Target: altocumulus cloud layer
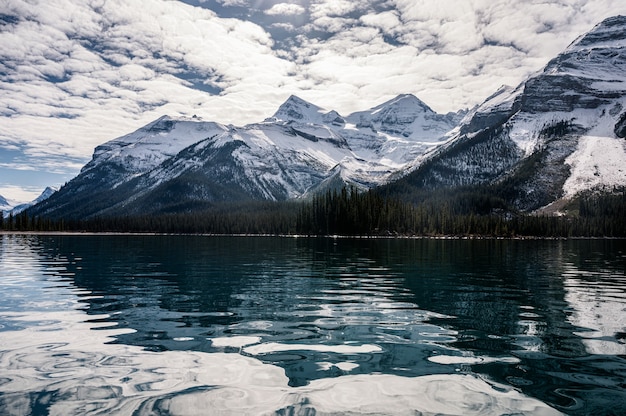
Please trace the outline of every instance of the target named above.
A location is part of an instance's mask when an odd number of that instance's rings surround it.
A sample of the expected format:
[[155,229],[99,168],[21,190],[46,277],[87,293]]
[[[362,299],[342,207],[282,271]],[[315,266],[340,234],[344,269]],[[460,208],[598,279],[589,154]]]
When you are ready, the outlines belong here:
[[621,0],[568,0],[542,1],[492,0],[318,0],[282,1],[256,0],[198,0],[176,1],[154,0],[0,0],[0,194],[17,198],[71,178],[88,159],[96,145],[137,128],[161,115],[197,115],[206,119],[239,125],[264,119],[292,93],[343,114],[370,107],[401,93],[413,93],[440,112],[453,111],[477,104],[503,84],[516,85],[580,35],[608,16],[626,13],[626,4]]

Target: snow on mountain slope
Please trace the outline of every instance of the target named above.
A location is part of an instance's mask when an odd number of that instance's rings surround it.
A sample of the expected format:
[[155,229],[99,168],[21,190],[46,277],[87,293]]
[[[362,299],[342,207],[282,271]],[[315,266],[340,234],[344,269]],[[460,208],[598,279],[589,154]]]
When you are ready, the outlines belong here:
[[565,161],[570,167],[571,173],[563,185],[564,197],[570,198],[582,191],[592,189],[620,187],[626,187],[626,139],[613,137],[609,128],[613,119],[609,117],[609,122],[601,123],[586,134],[580,137],[577,148]]
[[347,123],[342,133],[349,145],[359,157],[368,160],[377,160],[395,170],[405,170],[419,158],[437,146],[448,140],[461,118],[459,114],[451,114],[443,115],[436,113],[414,95],[404,94],[371,109],[350,114],[346,119]]
[[272,122],[280,120],[285,121],[289,121],[301,123],[322,124],[336,122],[341,124],[341,117],[337,112],[325,110],[292,94],[279,108],[273,116],[272,118],[265,120]]
[[192,118],[175,118],[164,116],[134,132],[108,142],[96,148],[92,159],[81,171],[86,171],[93,167],[106,162],[115,163],[125,168],[128,172],[143,173],[158,165],[168,158],[174,156],[184,148],[207,137],[222,133],[228,129],[217,123],[208,123]]
[[379,131],[397,136],[423,141],[436,141],[456,126],[456,122],[449,117],[437,113],[416,97],[410,94],[404,94],[366,111],[357,112],[347,116],[347,121],[353,124],[358,128],[368,128],[375,132]]
[[43,201],[51,196],[56,190],[50,187],[46,187],[38,197],[31,201],[26,203],[22,203],[14,201],[8,200],[0,195],[0,210],[3,214],[5,218],[11,215],[16,215],[22,212],[32,206],[38,203]]
[[6,213],[16,215],[22,212],[30,207],[39,203],[47,199],[56,192],[56,189],[50,187],[46,187],[39,196],[30,202],[16,205]]
[[274,115],[263,122],[240,127],[223,125],[192,118],[163,117],[132,133],[110,141],[96,148],[92,159],[75,179],[71,181],[49,200],[34,210],[49,215],[87,216],[172,210],[219,201],[251,199],[284,200],[310,195],[321,189],[349,184],[365,189],[384,183],[395,173],[440,142],[447,139],[446,133],[454,126],[454,115],[438,115],[414,96],[402,96],[362,113],[372,121],[367,128],[349,122],[335,111],[328,111],[292,95]]
[[588,78],[594,81],[593,88],[598,91],[602,91],[606,93],[611,91],[620,93],[626,90],[626,78],[623,74],[626,61],[624,54],[619,52],[626,46],[624,35],[625,16],[616,16],[605,20],[588,33],[581,36],[576,40],[562,53],[548,64],[544,72],[551,75],[566,74],[578,77]]
[[[562,197],[571,198],[581,191],[598,188],[611,188],[615,186],[626,186],[626,168],[625,141],[616,136],[616,127],[626,108],[626,17],[619,16],[606,20],[571,44],[565,51],[550,62],[542,73],[531,79],[526,84],[519,114],[509,121],[511,128],[510,137],[519,144],[525,140],[528,144],[534,144],[534,150],[545,148],[548,141],[555,140],[556,136],[577,138],[572,145],[558,150],[569,155],[562,161],[569,167],[569,173],[562,185]],[[529,126],[529,119],[533,119],[534,126]],[[532,147],[528,145],[525,149],[527,154]]]
[[[282,152],[286,150],[309,156],[307,164],[314,160],[323,163],[327,178],[340,178],[345,183],[352,183],[364,189],[384,183],[396,171],[403,168],[437,144],[447,139],[446,134],[455,127],[454,116],[437,114],[421,101],[412,95],[402,95],[369,110],[352,114],[345,118],[334,111],[327,111],[292,95],[279,109],[271,119],[266,120],[261,129],[258,125],[247,126],[248,131],[256,130],[255,137],[270,137],[270,141],[262,145],[278,149]],[[287,127],[297,140],[280,130],[278,134],[267,136],[266,131],[277,131],[268,128],[268,123],[274,121],[281,126]],[[339,166],[332,175],[328,174],[335,166]],[[359,124],[358,120],[367,120],[366,124]],[[302,193],[302,186],[293,194]]]
[[12,204],[5,198],[1,195],[0,196],[0,211],[5,212],[6,212],[12,209]]
[[290,126],[299,134],[305,137],[308,135],[335,141],[349,147],[361,159],[376,160],[385,157],[395,168],[411,161],[434,145],[446,139],[446,134],[455,127],[460,119],[458,114],[443,115],[436,113],[414,95],[404,94],[368,110],[351,114],[344,118],[336,112],[323,109],[292,95],[267,122],[275,122]]
[[414,186],[429,188],[486,184],[498,186],[517,208],[524,210],[535,210],[562,198],[571,198],[578,192],[599,187],[626,186],[624,148],[625,142],[618,133],[624,132],[626,116],[626,17],[620,16],[606,20],[581,37],[539,71],[515,89],[503,87],[465,118],[454,136],[421,160],[418,169],[408,179]]
[[[230,144],[229,161],[232,165],[229,173],[238,177],[238,181],[251,195],[270,200],[277,200],[297,198],[308,192],[326,178],[336,166],[342,165],[342,177],[344,181],[365,188],[381,183],[390,172],[390,168],[384,164],[363,160],[354,155],[341,136],[322,126],[313,125],[293,127],[289,125],[270,123],[261,123],[238,128],[232,127],[226,132],[206,139],[192,145],[164,164],[157,166],[143,177],[135,195],[155,188],[163,182],[190,172],[206,174],[216,166],[204,166],[202,156]],[[211,176],[215,178],[219,177],[219,173],[213,172]]]

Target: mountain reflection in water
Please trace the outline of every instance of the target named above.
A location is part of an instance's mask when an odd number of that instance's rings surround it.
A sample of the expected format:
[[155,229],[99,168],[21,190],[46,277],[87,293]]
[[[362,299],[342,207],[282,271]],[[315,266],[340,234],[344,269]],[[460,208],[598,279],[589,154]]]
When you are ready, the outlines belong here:
[[0,246],[3,296],[0,302],[0,414],[93,414],[104,411],[122,414],[204,414],[208,411],[237,414],[366,413],[531,414],[618,414],[626,412],[626,309],[625,242],[617,240],[533,241],[493,240],[383,240],[176,236],[4,235]]

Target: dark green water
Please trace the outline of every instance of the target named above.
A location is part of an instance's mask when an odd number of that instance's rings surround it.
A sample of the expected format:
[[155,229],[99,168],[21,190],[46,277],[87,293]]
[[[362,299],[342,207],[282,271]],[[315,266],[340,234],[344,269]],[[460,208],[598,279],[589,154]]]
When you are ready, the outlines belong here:
[[535,241],[493,240],[378,240],[173,236],[4,236],[0,239],[0,414],[416,414],[511,414],[626,414],[626,241],[613,240]]

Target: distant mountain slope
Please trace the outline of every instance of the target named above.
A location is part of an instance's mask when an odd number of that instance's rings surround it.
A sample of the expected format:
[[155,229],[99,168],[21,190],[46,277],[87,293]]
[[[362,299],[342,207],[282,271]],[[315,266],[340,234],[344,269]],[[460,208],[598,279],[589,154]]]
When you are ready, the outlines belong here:
[[350,184],[365,189],[387,182],[393,174],[405,168],[417,158],[448,139],[447,133],[455,127],[459,114],[439,115],[414,96],[402,95],[370,110],[343,117],[335,111],[328,111],[295,96],[289,97],[273,116],[260,123],[239,127],[188,118],[163,117],[133,132],[97,147],[91,161],[83,167],[80,174],[49,199],[31,209],[33,215],[80,218],[101,215],[117,215],[188,211],[222,201],[269,200],[287,200]]
[[12,214],[12,215],[16,215],[38,203],[43,201],[52,195],[56,190],[50,187],[46,187],[39,196],[32,201],[27,203],[22,203],[12,202],[6,199],[0,195],[0,211],[7,217]]
[[502,88],[475,110],[460,127],[456,136],[436,151],[413,172],[402,179],[395,189],[405,193],[411,190],[478,185],[492,186],[518,209],[530,211],[546,206],[562,198],[570,198],[584,190],[626,186],[626,105],[626,17],[620,16],[606,20],[578,39],[554,59],[541,71],[516,88]]
[[1,195],[0,196],[0,211],[2,211],[4,212],[9,210],[13,208],[7,199]]
[[20,204],[13,207],[7,212],[10,214],[16,215],[33,206],[45,200],[57,191],[55,189],[50,187],[46,187],[39,196],[32,201],[27,203]]

